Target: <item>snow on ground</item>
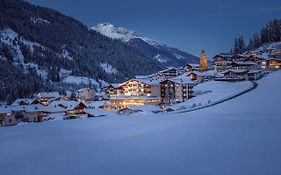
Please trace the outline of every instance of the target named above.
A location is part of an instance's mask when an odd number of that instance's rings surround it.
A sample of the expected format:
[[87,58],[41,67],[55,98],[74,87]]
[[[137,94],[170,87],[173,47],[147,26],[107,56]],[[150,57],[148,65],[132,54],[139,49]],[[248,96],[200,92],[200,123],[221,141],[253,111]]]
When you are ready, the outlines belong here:
[[113,25],[109,23],[102,23],[104,24],[99,24],[94,27],[90,28],[93,30],[102,34],[103,35],[113,39],[118,39],[124,42],[127,42],[133,39],[140,39],[151,45],[156,46],[162,45],[153,40],[142,36],[136,32],[129,30],[125,28],[120,27],[116,27]]
[[0,158],[1,174],[8,175],[18,174],[25,175],[38,174],[42,175],[75,174],[97,174],[101,175],[118,174],[123,175],[128,174],[141,175],[145,174],[152,175],[184,175],[188,174],[197,175],[251,175],[274,175],[281,174],[280,164],[281,160],[281,117],[280,113],[281,93],[281,71],[271,74],[258,82],[258,88],[234,99],[212,107],[188,113],[164,115],[144,115],[123,117],[111,116],[81,120],[61,121],[24,125],[14,127],[0,128]]
[[91,83],[98,86],[99,84],[96,80],[91,78],[79,76],[67,76],[67,77],[63,79],[64,84],[65,83],[76,84],[82,84],[80,83],[89,84]]
[[167,60],[162,58],[161,55],[157,54],[156,56],[154,56],[153,60],[154,59],[161,63],[166,63],[167,61]]
[[73,57],[69,55],[71,54],[65,49],[63,49],[62,52],[61,56],[66,59],[73,60]]
[[110,65],[106,63],[100,63],[100,65],[105,72],[109,74],[115,74],[119,71]]
[[33,23],[38,24],[50,24],[50,20],[49,22],[48,20],[37,17],[33,17],[30,19]]
[[193,90],[196,95],[197,96],[182,103],[181,103],[171,106],[171,108],[172,108],[178,111],[178,110],[182,110],[193,109],[193,108],[205,106],[220,101],[238,94],[247,90],[251,88],[253,85],[250,81],[236,82],[230,82],[214,81],[210,81],[198,85],[193,88]]

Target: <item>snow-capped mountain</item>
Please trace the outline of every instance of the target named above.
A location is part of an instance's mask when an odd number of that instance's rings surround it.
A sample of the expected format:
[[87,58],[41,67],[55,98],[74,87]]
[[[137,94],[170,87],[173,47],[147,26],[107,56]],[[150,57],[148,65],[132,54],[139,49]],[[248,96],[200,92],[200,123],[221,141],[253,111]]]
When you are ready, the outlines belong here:
[[152,45],[160,46],[161,44],[158,43],[154,41],[153,40],[142,36],[138,33],[134,31],[129,30],[125,28],[120,27],[116,27],[113,25],[109,23],[102,23],[104,24],[99,24],[94,27],[92,27],[92,29],[104,35],[113,39],[118,39],[124,42],[128,42],[133,39],[140,39]]
[[168,66],[181,66],[187,63],[197,63],[199,58],[195,56],[175,48],[169,47],[164,44],[162,44],[147,37],[145,37],[134,31],[129,30],[125,28],[120,27],[116,27],[113,25],[109,23],[105,23],[103,24],[99,24],[94,27],[91,28],[91,29],[100,33],[103,35],[113,39],[121,40],[123,42],[137,50],[146,56],[154,60],[159,62],[162,65],[167,67]]

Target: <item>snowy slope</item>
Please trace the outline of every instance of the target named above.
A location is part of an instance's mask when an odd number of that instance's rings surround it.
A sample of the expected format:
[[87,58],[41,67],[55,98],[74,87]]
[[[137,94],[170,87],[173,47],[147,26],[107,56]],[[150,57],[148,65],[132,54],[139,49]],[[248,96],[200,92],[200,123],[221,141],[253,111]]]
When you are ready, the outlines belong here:
[[186,64],[187,63],[197,63],[199,59],[195,56],[175,48],[169,47],[164,44],[162,44],[149,38],[143,36],[136,32],[120,27],[116,27],[113,25],[109,23],[105,23],[103,24],[99,24],[94,27],[90,28],[93,30],[113,39],[117,39],[136,49],[141,53],[150,58],[159,62],[159,64],[166,66],[182,66]]
[[161,44],[148,38],[142,36],[136,32],[120,27],[116,27],[113,25],[109,23],[102,23],[104,24],[99,24],[94,27],[90,28],[106,36],[111,38],[116,39],[123,40],[121,41],[127,42],[133,39],[140,39],[152,45],[160,46]]
[[0,156],[1,174],[10,175],[15,174],[28,175],[39,174],[43,175],[74,174],[97,174],[108,175],[112,174],[123,175],[129,174],[140,175],[146,174],[150,175],[184,175],[188,174],[195,175],[211,175],[215,174],[222,175],[274,175],[281,174],[280,164],[281,160],[281,114],[280,110],[281,96],[281,80],[281,71],[274,73],[259,81],[259,85],[257,89],[235,99],[216,106],[199,111],[184,114],[128,117],[118,117],[113,115],[101,118],[93,118],[84,120],[64,121],[25,125],[9,128],[0,128]]

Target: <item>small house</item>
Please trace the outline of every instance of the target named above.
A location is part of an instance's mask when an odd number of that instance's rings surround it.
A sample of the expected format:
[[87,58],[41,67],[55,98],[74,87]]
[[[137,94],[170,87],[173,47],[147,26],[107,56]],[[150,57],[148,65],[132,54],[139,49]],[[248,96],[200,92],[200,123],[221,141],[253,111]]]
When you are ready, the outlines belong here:
[[257,80],[261,78],[262,76],[262,74],[260,70],[256,70],[252,71],[249,71],[247,74],[247,75],[248,78],[246,79],[251,80]]
[[15,117],[15,116],[9,106],[3,106],[1,107],[0,108],[0,126],[12,126],[17,124],[18,123]]
[[248,75],[247,73],[249,72],[247,70],[243,70],[239,69],[241,70],[229,70],[222,72],[223,76],[223,79],[230,81],[239,81],[246,80]]
[[93,101],[95,96],[95,89],[91,88],[84,88],[77,91],[77,98],[82,101]]
[[59,93],[60,92],[41,92],[39,93],[38,93],[37,97],[40,102],[45,105],[49,105],[53,99],[56,99],[61,97]]

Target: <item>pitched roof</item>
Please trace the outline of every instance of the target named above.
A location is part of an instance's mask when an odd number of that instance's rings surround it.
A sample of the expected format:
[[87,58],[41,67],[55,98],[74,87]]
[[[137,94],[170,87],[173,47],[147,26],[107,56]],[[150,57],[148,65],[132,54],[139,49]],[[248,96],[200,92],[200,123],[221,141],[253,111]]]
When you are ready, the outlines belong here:
[[231,70],[227,70],[223,72],[220,73],[224,74],[230,72],[241,73],[245,73],[249,71],[242,69],[237,70],[229,69]]
[[60,97],[60,96],[59,92],[42,92],[38,93],[37,97],[38,95],[38,97],[49,98],[55,98]]
[[48,106],[55,107],[60,107],[67,110],[72,110],[78,106],[78,105],[82,103],[84,105],[87,107],[88,106],[83,103],[84,102],[78,101],[70,101],[64,100],[60,100],[58,101],[54,101]]
[[4,114],[11,113],[12,112],[9,106],[1,106],[0,109],[0,114]]
[[12,103],[12,107],[13,106],[19,105],[20,102],[25,102],[27,104],[31,104],[34,100],[35,99],[31,99],[25,98],[27,99],[18,99],[14,101],[16,102]]

